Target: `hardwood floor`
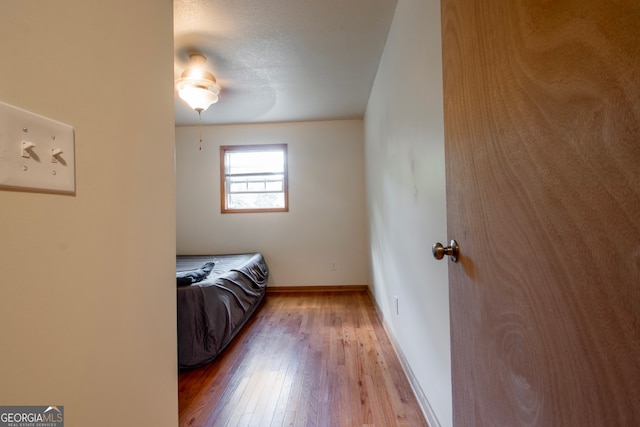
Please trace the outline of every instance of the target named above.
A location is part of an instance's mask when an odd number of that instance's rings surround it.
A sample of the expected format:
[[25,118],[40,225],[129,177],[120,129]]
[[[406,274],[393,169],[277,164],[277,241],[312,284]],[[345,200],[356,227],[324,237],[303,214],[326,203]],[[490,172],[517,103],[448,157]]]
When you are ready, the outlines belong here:
[[214,361],[206,366],[179,372],[179,412],[180,426],[382,426],[427,426],[412,391],[367,291],[268,293],[264,303],[229,347]]

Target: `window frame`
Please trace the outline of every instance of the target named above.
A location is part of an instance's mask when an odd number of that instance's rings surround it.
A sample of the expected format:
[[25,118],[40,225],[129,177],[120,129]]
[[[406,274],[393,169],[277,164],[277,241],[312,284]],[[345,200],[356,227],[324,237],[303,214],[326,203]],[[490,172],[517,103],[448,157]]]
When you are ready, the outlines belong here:
[[[253,145],[228,145],[220,146],[220,191],[221,213],[254,213],[277,212],[289,212],[288,189],[288,149],[287,144],[255,144]],[[280,208],[248,208],[239,209],[229,208],[227,202],[227,197],[228,189],[227,184],[226,161],[226,156],[227,152],[250,152],[252,151],[282,151],[284,156],[283,186],[284,200],[284,207]]]

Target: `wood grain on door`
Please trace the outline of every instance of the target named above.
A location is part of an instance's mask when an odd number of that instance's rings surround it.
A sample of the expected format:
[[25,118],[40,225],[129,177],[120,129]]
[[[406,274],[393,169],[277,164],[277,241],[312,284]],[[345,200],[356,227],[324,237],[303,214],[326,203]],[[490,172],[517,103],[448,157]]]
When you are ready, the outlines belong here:
[[457,239],[461,248],[460,262],[449,265],[450,282],[454,426],[640,426],[640,4],[637,0],[597,1],[560,1],[442,0],[442,15],[448,238]]

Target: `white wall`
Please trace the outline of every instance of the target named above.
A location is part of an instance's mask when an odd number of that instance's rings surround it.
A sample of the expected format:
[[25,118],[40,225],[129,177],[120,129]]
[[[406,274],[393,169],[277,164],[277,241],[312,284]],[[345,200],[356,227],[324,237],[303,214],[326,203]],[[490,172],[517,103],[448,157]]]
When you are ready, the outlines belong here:
[[[372,263],[372,290],[389,328],[409,364],[431,408],[426,410],[441,426],[452,425],[452,411],[447,261],[434,261],[430,247],[435,241],[447,242],[446,215],[441,44],[440,6],[438,0],[399,0],[391,29],[365,117],[366,165],[369,225]],[[394,296],[399,297],[399,316],[395,313]]]
[[[363,122],[359,120],[238,125],[202,127],[203,149],[199,151],[199,135],[197,127],[176,127],[177,213],[177,253],[182,254],[214,254],[259,251],[264,254],[271,271],[270,286],[368,285],[369,266],[367,248],[367,230],[364,173],[364,149]],[[220,214],[220,186],[219,147],[223,145],[244,144],[270,144],[288,143],[289,201],[290,207],[288,213],[260,213]],[[337,261],[337,270],[331,271],[330,262]]]
[[67,426],[176,426],[178,421],[174,259],[175,249],[172,1],[125,0],[0,1],[0,97],[3,101],[71,125],[75,127],[77,196],[0,191],[0,405],[64,405]]

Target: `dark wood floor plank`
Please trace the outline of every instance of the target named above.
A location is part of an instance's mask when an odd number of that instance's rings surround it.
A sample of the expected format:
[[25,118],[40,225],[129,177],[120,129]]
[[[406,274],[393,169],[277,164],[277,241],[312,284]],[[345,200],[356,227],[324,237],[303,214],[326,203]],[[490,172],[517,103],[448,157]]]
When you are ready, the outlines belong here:
[[214,362],[199,368],[179,372],[179,408],[180,426],[198,427],[275,426],[346,426],[407,426],[418,427],[427,425],[367,291],[332,292],[270,292],[264,303],[229,347]]

